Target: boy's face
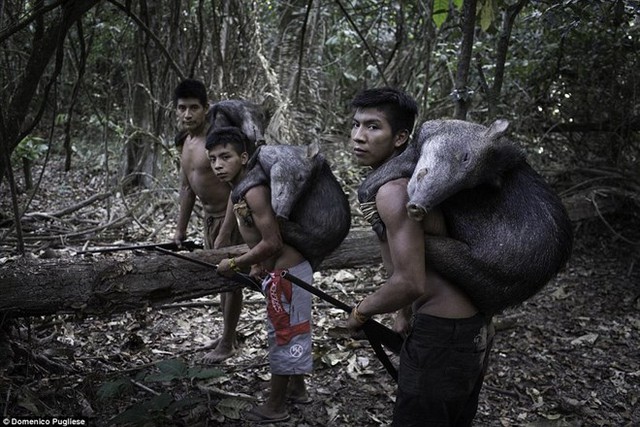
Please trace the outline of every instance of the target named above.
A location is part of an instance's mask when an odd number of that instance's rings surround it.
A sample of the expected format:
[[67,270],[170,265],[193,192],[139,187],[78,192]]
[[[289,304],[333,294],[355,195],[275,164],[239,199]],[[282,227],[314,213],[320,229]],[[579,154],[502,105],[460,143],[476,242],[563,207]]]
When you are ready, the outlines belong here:
[[351,140],[353,144],[353,152],[358,164],[364,166],[369,166],[376,168],[385,162],[394,154],[395,150],[403,145],[406,141],[408,137],[407,131],[401,131],[394,135],[390,124],[384,112],[375,108],[361,108],[356,111],[353,117],[353,121],[351,131]]
[[200,102],[197,98],[178,98],[176,105],[176,113],[179,126],[191,134],[196,134],[205,127],[206,121],[206,115],[207,109]]
[[220,144],[214,146],[207,152],[211,165],[213,171],[221,181],[233,184],[239,181],[245,166],[248,160],[248,154],[244,152],[238,155],[237,151],[230,145]]

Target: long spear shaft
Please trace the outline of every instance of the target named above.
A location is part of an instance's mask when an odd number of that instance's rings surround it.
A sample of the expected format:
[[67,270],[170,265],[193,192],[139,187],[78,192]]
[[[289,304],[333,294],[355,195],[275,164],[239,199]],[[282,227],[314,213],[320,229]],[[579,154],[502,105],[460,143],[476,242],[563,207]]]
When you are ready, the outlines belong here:
[[[401,335],[376,321],[372,319],[368,319],[364,324],[362,328],[376,355],[392,378],[397,382],[398,378],[398,374],[396,369],[383,349],[381,344],[383,344],[396,354],[400,353],[404,341]],[[285,270],[281,274],[282,277],[337,307],[349,313],[352,311],[352,307],[338,300]]]
[[[160,247],[155,247],[153,249],[165,254],[175,257],[217,270],[218,265],[210,263],[186,256]],[[262,293],[262,289],[259,283],[249,276],[245,274],[239,273],[234,273],[231,279],[252,289]]]

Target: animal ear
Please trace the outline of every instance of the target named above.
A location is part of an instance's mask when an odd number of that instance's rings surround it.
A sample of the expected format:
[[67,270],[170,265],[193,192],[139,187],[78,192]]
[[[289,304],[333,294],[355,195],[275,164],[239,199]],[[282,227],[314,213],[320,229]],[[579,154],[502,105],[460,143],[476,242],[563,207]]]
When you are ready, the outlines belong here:
[[317,141],[313,141],[312,143],[307,146],[307,158],[313,158],[318,155],[318,154],[320,150],[319,143],[318,145]]
[[486,132],[487,138],[492,139],[498,138],[504,135],[509,125],[509,121],[504,119],[498,119],[491,124]]

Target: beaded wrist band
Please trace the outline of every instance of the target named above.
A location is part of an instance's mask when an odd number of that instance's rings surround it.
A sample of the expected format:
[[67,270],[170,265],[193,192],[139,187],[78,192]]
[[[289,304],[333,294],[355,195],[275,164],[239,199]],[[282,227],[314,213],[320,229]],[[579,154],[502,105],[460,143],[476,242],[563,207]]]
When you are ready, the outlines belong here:
[[240,269],[237,264],[236,261],[235,257],[234,257],[229,260],[229,262],[230,268],[236,272],[239,272],[240,270]]

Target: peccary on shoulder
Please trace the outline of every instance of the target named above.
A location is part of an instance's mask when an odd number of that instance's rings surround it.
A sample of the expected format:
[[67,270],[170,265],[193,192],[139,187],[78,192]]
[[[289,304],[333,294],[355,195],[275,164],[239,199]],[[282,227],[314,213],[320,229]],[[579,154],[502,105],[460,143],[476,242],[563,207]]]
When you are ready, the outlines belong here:
[[[206,119],[209,123],[209,133],[216,129],[229,126],[240,128],[251,142],[252,146],[247,148],[252,153],[256,147],[265,143],[264,133],[269,121],[269,115],[263,107],[246,100],[238,99],[231,99],[229,100],[221,100],[211,105],[206,115]],[[188,134],[186,130],[181,130],[175,137],[175,145],[178,147],[184,143],[184,140]]]
[[[416,139],[410,143],[406,150],[372,172],[359,188],[360,203],[374,200],[376,192],[386,181],[411,176],[407,187],[409,199],[407,210],[410,217],[418,221],[436,205],[443,211],[449,237],[426,236],[425,241],[426,262],[444,277],[463,289],[479,309],[487,314],[493,314],[520,303],[534,295],[557,274],[569,259],[573,240],[572,227],[566,211],[560,199],[539,174],[527,163],[523,152],[505,136],[509,122],[499,119],[489,127],[459,120],[432,120],[423,124]],[[373,226],[381,236],[385,226],[379,222]]]
[[351,217],[348,199],[323,156],[319,152],[319,147],[315,143],[308,146],[276,145],[266,145],[259,147],[248,163],[246,176],[232,191],[232,202],[237,203],[251,187],[258,185],[268,185],[271,189],[272,206],[280,224],[283,241],[297,249],[310,263],[314,271],[326,256],[335,250],[342,242],[347,235],[350,227]]

